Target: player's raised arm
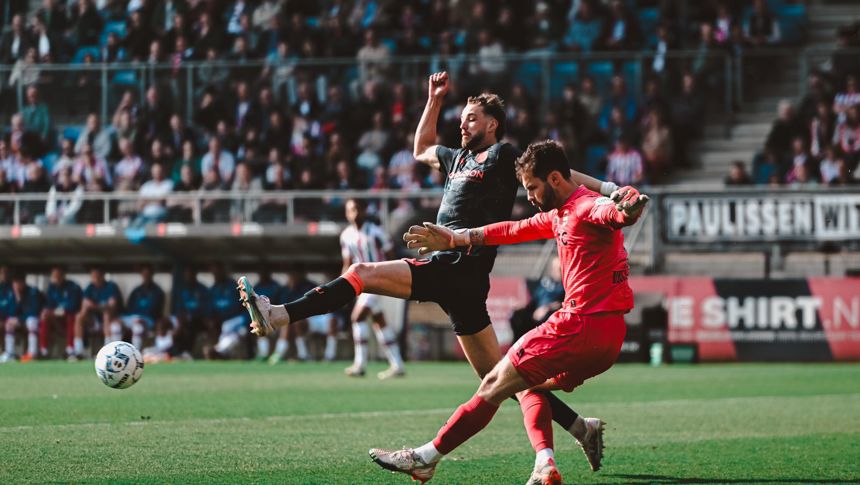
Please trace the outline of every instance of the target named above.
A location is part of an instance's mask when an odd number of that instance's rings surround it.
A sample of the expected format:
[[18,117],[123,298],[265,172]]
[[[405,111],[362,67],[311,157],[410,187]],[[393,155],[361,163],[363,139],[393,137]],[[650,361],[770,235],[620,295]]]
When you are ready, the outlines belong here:
[[444,97],[449,90],[449,81],[447,72],[433,73],[428,80],[428,100],[415,133],[413,154],[416,160],[425,163],[438,170],[441,166],[436,153],[436,141],[437,133],[436,128]]
[[597,224],[609,226],[613,228],[618,228],[635,224],[641,215],[645,207],[650,199],[647,195],[641,194],[633,187],[627,186],[613,192],[610,199],[613,203],[595,204],[590,208],[585,216],[585,220]]
[[420,226],[411,226],[403,238],[409,249],[419,248],[419,254],[426,254],[430,252],[462,247],[486,245],[490,246],[512,244],[544,239],[550,239],[554,237],[552,229],[552,220],[548,213],[540,213],[530,218],[519,221],[508,221],[490,224],[482,227],[455,231],[446,227],[427,222]]
[[580,185],[582,185],[594,192],[599,193],[605,196],[610,196],[614,191],[618,190],[618,186],[614,183],[609,181],[605,182],[580,172],[570,169],[571,179]]

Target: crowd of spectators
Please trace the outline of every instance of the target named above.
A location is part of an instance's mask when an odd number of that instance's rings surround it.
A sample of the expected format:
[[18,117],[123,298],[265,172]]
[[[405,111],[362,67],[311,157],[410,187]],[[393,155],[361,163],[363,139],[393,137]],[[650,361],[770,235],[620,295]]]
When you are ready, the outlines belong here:
[[[277,336],[274,351],[267,345],[251,345],[259,339],[246,339],[250,318],[236,297],[235,280],[220,262],[206,268],[208,285],[202,282],[197,268],[187,265],[176,271],[170,284],[164,287],[156,281],[154,267],[147,265],[140,266],[140,280],[126,294],[101,266],[91,267],[87,281],[68,278],[64,266],[53,266],[46,276],[46,286],[40,287],[28,284],[27,274],[19,269],[0,264],[0,332],[3,336],[0,363],[22,360],[65,358],[74,361],[94,355],[103,343],[118,340],[129,341],[142,352],[146,362],[198,358],[218,359],[254,357],[274,363],[293,357],[303,362],[313,357],[304,338],[313,334],[321,334],[333,339],[342,333],[345,339],[348,309],[298,322]],[[277,301],[292,301],[317,285],[302,265],[287,266],[285,280],[273,276],[270,270],[261,270],[255,284],[259,291]],[[329,345],[323,358],[331,361],[336,357],[335,346]]]
[[[681,2],[672,0],[464,1],[364,1],[244,0],[221,2],[186,0],[45,0],[41,9],[27,13],[27,2],[13,2],[7,28],[0,39],[0,61],[12,70],[0,93],[0,106],[18,106],[16,86],[23,86],[23,108],[12,116],[0,146],[0,192],[70,192],[139,191],[141,202],[118,204],[116,215],[141,223],[156,220],[188,220],[192,209],[184,202],[170,202],[169,195],[177,192],[312,189],[413,189],[439,187],[444,181],[412,158],[412,133],[423,108],[426,73],[447,69],[455,83],[440,122],[440,143],[457,146],[459,112],[465,97],[486,88],[497,91],[507,100],[508,140],[522,148],[538,138],[561,139],[575,167],[620,183],[660,183],[673,168],[684,163],[687,142],[700,134],[711,91],[724,80],[712,55],[781,42],[780,24],[763,1],[717,0],[687,3],[687,17],[681,18]],[[644,61],[580,62],[576,74],[554,88],[550,105],[539,103],[546,95],[521,75],[522,66],[507,60],[503,54],[541,52],[614,52],[645,52]],[[81,222],[102,211],[65,196],[22,206],[21,222]],[[62,64],[134,66],[131,71],[113,71],[107,86],[102,84],[98,71],[83,69],[67,75],[40,66]],[[212,202],[204,207],[204,220],[233,220],[243,208]],[[272,201],[254,207],[254,218],[264,222],[284,219],[284,205]],[[396,66],[393,56],[425,56],[411,77]],[[352,58],[354,64],[323,65],[304,61],[317,58]],[[77,115],[60,123],[53,109],[67,103]],[[98,115],[102,89],[110,99],[108,120]],[[190,89],[183,71],[193,61],[195,85]],[[695,55],[680,60],[671,54],[679,48],[694,49]],[[9,207],[0,205],[0,218],[9,219]]]
[[832,55],[829,72],[812,72],[808,79],[807,93],[796,103],[785,99],[778,105],[778,115],[765,141],[763,149],[752,161],[752,173],[747,173],[742,162],[736,163],[726,180],[726,184],[761,184],[806,187],[821,185],[852,185],[860,183],[856,173],[860,159],[860,53],[860,22],[838,29],[838,48]]

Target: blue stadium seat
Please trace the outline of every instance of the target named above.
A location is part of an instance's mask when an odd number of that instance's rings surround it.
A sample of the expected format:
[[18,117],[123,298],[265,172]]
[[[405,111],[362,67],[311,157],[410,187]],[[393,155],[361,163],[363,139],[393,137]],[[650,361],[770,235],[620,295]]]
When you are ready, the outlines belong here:
[[79,64],[83,62],[84,57],[88,54],[92,55],[94,61],[100,61],[100,48],[96,46],[84,46],[77,49],[72,59],[72,64]]
[[577,83],[579,80],[579,64],[575,61],[560,61],[553,64],[552,69],[552,74],[550,80],[550,93],[551,99],[557,99],[561,98],[565,85],[572,83]]
[[71,126],[66,126],[63,130],[62,135],[64,139],[70,139],[75,143],[83,130],[83,126],[69,125]]
[[126,23],[123,21],[110,21],[105,24],[103,31],[104,34],[115,33],[121,38],[124,38],[126,35]]
[[605,174],[605,166],[604,162],[608,154],[608,150],[606,146],[600,145],[589,145],[586,149],[585,169],[587,174],[601,179]]
[[124,86],[132,86],[136,85],[138,81],[137,78],[136,71],[132,70],[121,70],[114,73],[111,80],[111,85]]
[[523,61],[516,70],[515,77],[515,82],[522,84],[530,95],[537,96],[540,94],[542,69],[541,61]]
[[777,18],[780,28],[783,43],[793,45],[800,44],[804,39],[806,34],[807,14],[806,7],[801,4],[784,5],[776,10]]
[[656,45],[656,32],[659,22],[659,17],[660,15],[659,8],[643,8],[639,10],[638,15],[640,27],[644,38],[646,41],[646,45],[651,46]]
[[59,158],[59,154],[56,152],[49,152],[44,155],[41,160],[46,172],[50,173],[57,159]]
[[638,99],[640,94],[637,88],[637,82],[641,76],[640,72],[642,68],[642,64],[636,60],[632,60],[630,61],[625,61],[622,65],[621,70],[621,74],[626,84],[628,93],[629,93]]
[[397,51],[397,43],[395,39],[389,38],[383,38],[379,41],[383,44],[387,46],[389,50],[392,55],[395,55]]
[[608,93],[611,79],[614,73],[614,64],[610,61],[596,61],[588,63],[587,67],[587,73],[594,79],[596,87],[601,96],[605,96]]

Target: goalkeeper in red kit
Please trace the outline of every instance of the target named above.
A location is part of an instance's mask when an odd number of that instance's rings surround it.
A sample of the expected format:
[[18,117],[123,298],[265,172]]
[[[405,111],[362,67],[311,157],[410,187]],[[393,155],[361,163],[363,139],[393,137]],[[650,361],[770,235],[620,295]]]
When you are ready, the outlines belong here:
[[537,455],[534,471],[527,484],[561,484],[553,455],[552,416],[546,396],[540,391],[559,390],[569,391],[610,368],[618,357],[626,331],[623,315],[633,308],[633,294],[627,282],[629,268],[620,228],[635,223],[649,198],[633,190],[620,189],[615,200],[601,196],[572,181],[563,148],[555,141],[532,143],[516,163],[517,175],[527,192],[529,202],[542,211],[531,218],[516,222],[499,222],[482,227],[456,231],[430,223],[412,227],[404,237],[408,246],[424,253],[454,248],[499,245],[555,238],[561,262],[565,299],[562,306],[546,322],[525,334],[483,380],[474,396],[455,411],[433,440],[418,448],[393,451],[370,449],[371,458],[385,469],[402,472],[424,482],[432,478],[438,461],[487,425],[503,401],[515,395],[523,405],[526,432]]

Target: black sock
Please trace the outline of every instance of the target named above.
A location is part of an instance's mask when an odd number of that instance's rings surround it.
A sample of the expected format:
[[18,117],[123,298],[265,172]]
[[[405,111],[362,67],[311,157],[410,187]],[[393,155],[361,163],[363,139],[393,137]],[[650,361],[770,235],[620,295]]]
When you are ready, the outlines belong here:
[[576,419],[579,415],[571,408],[559,398],[550,392],[546,392],[552,412],[553,420],[565,429],[569,429],[574,423]]
[[[553,394],[545,390],[544,393],[548,398],[552,412],[553,420],[565,429],[568,430],[573,424],[579,415],[575,411]],[[517,402],[519,402],[515,395],[510,398]]]
[[284,305],[291,322],[301,321],[311,316],[325,314],[338,310],[351,301],[357,296],[354,287],[345,279],[340,277],[330,282],[313,289],[300,298]]

